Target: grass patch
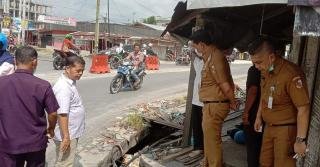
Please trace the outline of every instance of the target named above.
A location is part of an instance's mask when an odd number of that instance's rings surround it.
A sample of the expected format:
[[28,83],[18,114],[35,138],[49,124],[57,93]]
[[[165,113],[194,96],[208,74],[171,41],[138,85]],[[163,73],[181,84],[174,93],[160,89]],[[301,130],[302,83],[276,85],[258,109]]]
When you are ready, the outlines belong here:
[[124,124],[127,126],[136,130],[142,130],[146,125],[142,116],[136,112],[131,112],[131,114],[130,112],[126,118],[125,117]]

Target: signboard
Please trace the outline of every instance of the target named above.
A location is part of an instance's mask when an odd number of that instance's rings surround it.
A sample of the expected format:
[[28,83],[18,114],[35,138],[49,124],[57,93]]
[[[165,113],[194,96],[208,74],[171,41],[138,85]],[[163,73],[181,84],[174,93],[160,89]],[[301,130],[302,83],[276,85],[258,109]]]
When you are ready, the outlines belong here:
[[57,24],[71,26],[76,26],[76,20],[75,18],[67,17],[69,18],[57,17],[51,16],[39,15],[38,20],[40,22],[46,23]]

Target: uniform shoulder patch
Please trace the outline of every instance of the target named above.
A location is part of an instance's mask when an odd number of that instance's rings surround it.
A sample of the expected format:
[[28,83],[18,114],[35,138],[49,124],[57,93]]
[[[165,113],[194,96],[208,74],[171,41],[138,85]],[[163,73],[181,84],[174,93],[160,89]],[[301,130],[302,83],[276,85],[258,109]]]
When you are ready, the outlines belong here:
[[300,76],[296,76],[298,77],[294,77],[292,81],[295,83],[296,88],[300,89],[303,88],[303,84],[302,80]]

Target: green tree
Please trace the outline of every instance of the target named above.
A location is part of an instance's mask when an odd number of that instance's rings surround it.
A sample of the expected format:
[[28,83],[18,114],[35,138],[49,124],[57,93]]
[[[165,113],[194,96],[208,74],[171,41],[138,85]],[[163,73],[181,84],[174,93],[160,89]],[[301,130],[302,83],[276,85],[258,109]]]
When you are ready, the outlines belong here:
[[156,20],[155,16],[150,16],[152,17],[149,17],[143,20],[143,23],[152,24],[156,24]]

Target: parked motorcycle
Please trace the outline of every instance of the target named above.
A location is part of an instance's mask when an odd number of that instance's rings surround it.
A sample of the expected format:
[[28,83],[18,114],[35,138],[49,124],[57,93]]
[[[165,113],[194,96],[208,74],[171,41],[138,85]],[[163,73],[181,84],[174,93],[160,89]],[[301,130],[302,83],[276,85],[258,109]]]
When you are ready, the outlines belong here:
[[[64,52],[60,50],[54,49],[54,53],[52,54],[53,62],[53,68],[56,70],[62,70],[65,66],[65,57],[67,56]],[[78,56],[80,55],[80,51],[78,50],[71,50],[69,51]]]
[[134,86],[134,80],[131,74],[132,74],[134,68],[133,63],[127,60],[123,60],[120,66],[119,66],[117,70],[117,74],[112,80],[110,86],[110,92],[111,94],[115,94],[119,92],[123,89],[126,89],[137,90],[141,88],[143,83],[143,79],[146,74],[144,68],[141,70],[137,72],[137,74],[140,80],[139,84],[136,85],[138,86]]
[[189,65],[191,62],[190,55],[190,51],[188,47],[184,47],[183,49],[182,47],[182,53],[177,56],[175,61],[176,65]]

